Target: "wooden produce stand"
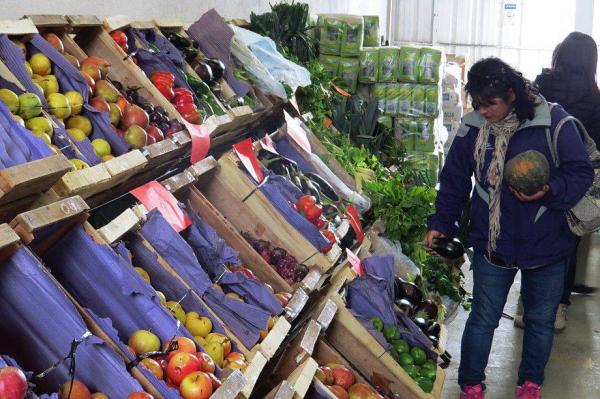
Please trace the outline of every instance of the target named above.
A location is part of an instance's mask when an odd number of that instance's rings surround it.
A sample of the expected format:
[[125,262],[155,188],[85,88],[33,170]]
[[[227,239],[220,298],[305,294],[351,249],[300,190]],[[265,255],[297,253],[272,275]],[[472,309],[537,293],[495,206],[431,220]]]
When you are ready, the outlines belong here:
[[425,393],[417,384],[379,343],[370,334],[346,307],[345,301],[338,295],[331,297],[338,307],[338,312],[332,322],[326,334],[326,340],[368,380],[372,381],[373,377],[377,376],[388,381],[392,391],[400,394],[402,398],[413,399],[411,398],[427,399],[440,398],[445,378],[445,372],[438,365],[436,378],[432,393]]
[[[60,200],[52,204],[20,214],[11,222],[10,226],[23,242],[29,245],[35,253],[41,254],[65,235],[74,225],[83,224],[85,231],[98,243],[108,245],[103,236],[96,231],[87,221],[88,205],[79,197],[72,197]],[[92,333],[105,341],[127,362],[127,356],[120,348],[73,297],[45,268],[44,270],[74,304]],[[245,377],[239,370],[235,370],[227,376],[218,390],[214,392],[211,398],[234,399],[247,387],[247,381]],[[131,370],[132,375],[138,380],[145,390],[157,398],[164,398],[154,385],[136,367]],[[0,225],[0,236],[6,230]],[[51,230],[50,236],[46,233]]]
[[[102,239],[86,221],[88,205],[79,197],[74,197],[61,200],[51,205],[29,211],[18,215],[11,223],[12,228],[19,236],[22,242],[29,244],[36,253],[41,254],[50,246],[65,235],[73,225],[83,223],[86,230],[97,242],[104,243]],[[50,273],[47,269],[41,268],[49,277],[73,303],[91,332],[102,339],[127,362],[127,357],[120,349],[116,342],[111,339],[85,310],[64,288]],[[214,393],[213,397],[234,399],[243,386],[244,378],[239,371],[229,375],[219,390]],[[137,379],[146,391],[150,393],[156,398],[164,398],[157,389],[136,367],[131,370],[132,375]],[[0,234],[4,236],[7,226],[3,224],[0,228]],[[43,232],[51,228],[53,233],[49,236]]]

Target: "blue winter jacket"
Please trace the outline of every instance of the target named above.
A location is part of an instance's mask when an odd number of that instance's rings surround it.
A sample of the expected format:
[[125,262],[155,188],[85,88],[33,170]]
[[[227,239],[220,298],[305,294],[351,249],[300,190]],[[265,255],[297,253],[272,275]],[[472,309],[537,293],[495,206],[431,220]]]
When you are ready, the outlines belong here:
[[[546,135],[546,129],[552,130],[561,119],[568,115],[562,108],[556,107],[551,111],[548,103],[540,95],[534,118],[523,122],[510,140],[505,161],[526,150],[537,150],[546,156],[551,167],[549,185],[551,190],[538,201],[522,202],[511,193],[507,185],[503,184],[501,195],[500,235],[496,243],[496,251],[490,256],[504,266],[528,268],[541,266],[557,262],[569,256],[575,248],[576,236],[569,230],[564,211],[574,206],[592,184],[594,173],[579,133],[572,122],[565,124],[558,137],[557,147],[560,165],[557,169],[553,163]],[[470,242],[476,251],[487,252],[489,218],[488,213],[488,181],[477,181],[474,172],[476,167],[474,148],[479,129],[486,120],[475,111],[465,115],[448,155],[440,177],[440,187],[436,201],[436,212],[428,218],[428,228],[439,231],[449,236],[456,236],[461,213],[472,191],[472,177],[476,184],[472,197]],[[493,152],[495,137],[490,135],[481,175],[484,180]]]

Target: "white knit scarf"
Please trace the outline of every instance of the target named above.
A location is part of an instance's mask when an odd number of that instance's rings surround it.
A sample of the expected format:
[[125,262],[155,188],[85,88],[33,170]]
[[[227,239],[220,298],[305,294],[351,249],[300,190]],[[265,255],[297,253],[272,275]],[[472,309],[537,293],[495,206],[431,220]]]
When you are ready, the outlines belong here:
[[491,254],[496,248],[496,241],[500,234],[500,203],[505,157],[509,141],[518,127],[520,123],[515,113],[512,112],[502,120],[498,122],[485,122],[480,129],[475,146],[476,176],[478,181],[482,181],[482,170],[485,160],[486,147],[487,147],[490,134],[495,135],[495,148],[493,153],[491,162],[486,173],[487,180],[489,184],[489,212],[488,253]]

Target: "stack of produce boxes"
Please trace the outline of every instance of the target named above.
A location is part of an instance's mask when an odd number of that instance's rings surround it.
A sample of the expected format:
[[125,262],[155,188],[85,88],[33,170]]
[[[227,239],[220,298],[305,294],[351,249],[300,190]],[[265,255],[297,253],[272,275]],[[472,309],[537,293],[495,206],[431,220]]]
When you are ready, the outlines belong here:
[[436,154],[439,150],[436,141],[436,126],[441,124],[435,120],[439,117],[440,99],[440,68],[443,56],[442,51],[432,48],[402,47],[362,48],[360,59],[359,81],[362,85],[359,92],[368,94],[372,99],[377,101],[383,112],[380,122],[394,128],[397,139],[402,140],[409,154],[414,155],[413,160],[422,164],[429,178],[435,181],[439,162]]

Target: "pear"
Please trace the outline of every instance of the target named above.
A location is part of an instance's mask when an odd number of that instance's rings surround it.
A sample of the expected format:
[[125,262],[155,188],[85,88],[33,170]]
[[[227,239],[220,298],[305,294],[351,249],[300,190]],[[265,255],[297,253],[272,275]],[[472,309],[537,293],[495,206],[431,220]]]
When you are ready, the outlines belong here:
[[50,74],[52,70],[52,64],[50,60],[47,56],[42,53],[36,53],[29,59],[29,63],[32,69],[34,74],[36,74],[44,76]]
[[79,129],[87,136],[91,135],[92,130],[92,126],[91,122],[87,117],[80,115],[75,115],[67,120],[66,125],[67,129]]
[[4,102],[7,106],[12,114],[17,114],[19,107],[19,99],[16,93],[3,87],[0,91],[0,100]]
[[219,367],[222,367],[224,359],[224,352],[223,347],[220,342],[216,341],[210,341],[206,343],[206,346],[203,346],[206,352],[213,360]]
[[65,94],[71,106],[71,114],[73,115],[77,115],[81,113],[82,109],[83,102],[83,98],[81,94],[79,92],[75,91],[67,91]]
[[71,107],[69,101],[66,96],[60,93],[52,93],[47,95],[47,99],[50,110],[50,112],[58,118],[63,120],[67,118],[71,115]]
[[26,120],[37,116],[41,114],[42,110],[42,104],[40,98],[36,94],[32,93],[24,93],[19,96],[19,116]]
[[53,128],[52,124],[48,118],[42,116],[40,117],[35,117],[30,119],[25,122],[25,127],[32,131],[36,130],[41,131],[45,133],[51,138],[53,134]]

